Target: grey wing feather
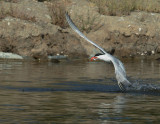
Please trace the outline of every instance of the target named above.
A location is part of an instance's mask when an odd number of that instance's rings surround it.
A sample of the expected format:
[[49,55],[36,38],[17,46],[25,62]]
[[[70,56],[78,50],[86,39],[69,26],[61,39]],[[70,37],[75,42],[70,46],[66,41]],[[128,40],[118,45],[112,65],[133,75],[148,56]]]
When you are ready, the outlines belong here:
[[119,71],[122,75],[126,77],[126,72],[123,64],[120,60],[112,56],[113,57],[112,60],[112,61],[115,66],[115,70]]
[[127,80],[126,76],[126,72],[123,64],[120,60],[114,57],[112,58],[113,60],[112,61],[115,68],[116,80],[117,78],[118,84],[121,90],[124,90],[126,86],[127,87],[130,87],[131,85],[131,83]]
[[99,49],[101,50],[99,51],[102,51],[105,55],[107,52],[105,50],[95,43],[87,38],[84,34],[80,31],[79,30],[74,24],[67,13],[65,14],[66,16],[67,22],[68,22],[71,28],[83,38],[86,40]]

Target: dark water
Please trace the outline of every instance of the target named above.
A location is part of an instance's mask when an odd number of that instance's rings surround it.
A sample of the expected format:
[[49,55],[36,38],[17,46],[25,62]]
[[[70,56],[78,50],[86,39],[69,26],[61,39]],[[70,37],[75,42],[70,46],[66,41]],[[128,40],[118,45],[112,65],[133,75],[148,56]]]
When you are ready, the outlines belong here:
[[78,61],[55,63],[47,62],[49,63],[27,62],[5,61],[0,61],[0,123],[10,123],[15,124],[19,123],[44,124],[57,124],[61,123],[74,124],[91,124],[122,123],[130,124],[139,123],[159,123],[160,119],[160,62],[143,60],[136,60],[132,61],[122,61],[124,62],[129,80],[135,84],[136,90],[121,92],[116,82],[113,68],[111,64],[107,64],[103,62],[84,62]]

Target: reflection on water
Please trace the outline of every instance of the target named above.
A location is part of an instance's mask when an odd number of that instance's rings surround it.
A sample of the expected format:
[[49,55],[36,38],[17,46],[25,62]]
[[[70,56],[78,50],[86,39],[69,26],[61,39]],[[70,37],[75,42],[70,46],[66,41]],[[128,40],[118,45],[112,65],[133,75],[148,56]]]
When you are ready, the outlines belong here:
[[129,80],[139,87],[139,86],[144,87],[138,91],[129,91],[125,93],[121,92],[117,84],[115,77],[113,68],[111,64],[107,64],[103,62],[84,62],[78,61],[55,63],[22,62],[18,61],[0,61],[0,123],[40,123],[45,124],[56,123],[89,123],[99,123],[103,124],[110,123],[139,123],[137,122],[146,123],[158,123],[160,119],[159,109],[160,107],[159,102],[160,90],[158,89],[160,86],[160,63],[156,61],[139,60],[126,61],[125,64]]

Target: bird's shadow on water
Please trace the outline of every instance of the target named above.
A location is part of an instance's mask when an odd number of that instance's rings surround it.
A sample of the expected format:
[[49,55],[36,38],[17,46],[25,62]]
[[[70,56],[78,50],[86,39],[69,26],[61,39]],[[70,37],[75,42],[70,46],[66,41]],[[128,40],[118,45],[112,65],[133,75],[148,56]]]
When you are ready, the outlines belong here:
[[69,81],[62,83],[58,83],[55,85],[60,85],[67,86],[69,87],[65,89],[68,91],[87,91],[100,92],[104,92],[109,93],[107,92],[114,93],[125,93],[136,94],[140,94],[151,95],[160,96],[160,84],[153,84],[153,82],[158,82],[156,81],[160,79],[150,79],[142,80],[140,79],[136,80],[131,79],[132,83],[133,86],[125,91],[121,91],[121,90],[117,84],[117,81],[115,79],[111,78],[107,80],[109,81],[107,84],[106,80],[100,79],[95,79],[83,80],[83,82]]
[[[153,95],[160,96],[160,85],[159,83],[155,83],[153,82],[158,82],[160,79],[136,79],[138,80],[130,78],[129,79],[132,83],[132,87],[127,89],[126,91],[121,91],[117,83],[116,79],[112,78],[97,79],[83,78],[79,78],[79,79],[75,81],[62,81],[55,83],[56,82],[49,84],[49,87],[22,87],[6,86],[2,86],[1,89],[18,90],[18,91],[27,92],[53,92],[62,91],[66,91],[71,92],[69,91],[80,92],[98,92],[115,93],[123,93],[140,94]],[[20,83],[24,83],[24,80],[23,82]]]

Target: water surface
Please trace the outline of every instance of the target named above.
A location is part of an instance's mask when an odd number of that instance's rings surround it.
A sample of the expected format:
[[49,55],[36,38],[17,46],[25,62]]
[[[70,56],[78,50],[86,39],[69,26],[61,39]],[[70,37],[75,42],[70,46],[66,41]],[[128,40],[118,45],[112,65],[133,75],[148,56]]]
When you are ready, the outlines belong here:
[[43,62],[32,62],[10,61],[0,61],[0,123],[23,123],[56,124],[63,123],[72,124],[79,123],[92,124],[121,123],[155,123],[160,121],[160,76],[160,62],[147,60],[137,60],[123,61],[126,68],[128,79],[136,85],[137,89],[134,91],[121,92],[117,84],[114,73],[114,69],[111,64],[107,64],[103,62],[87,62],[76,60],[78,61],[64,61],[59,63]]

